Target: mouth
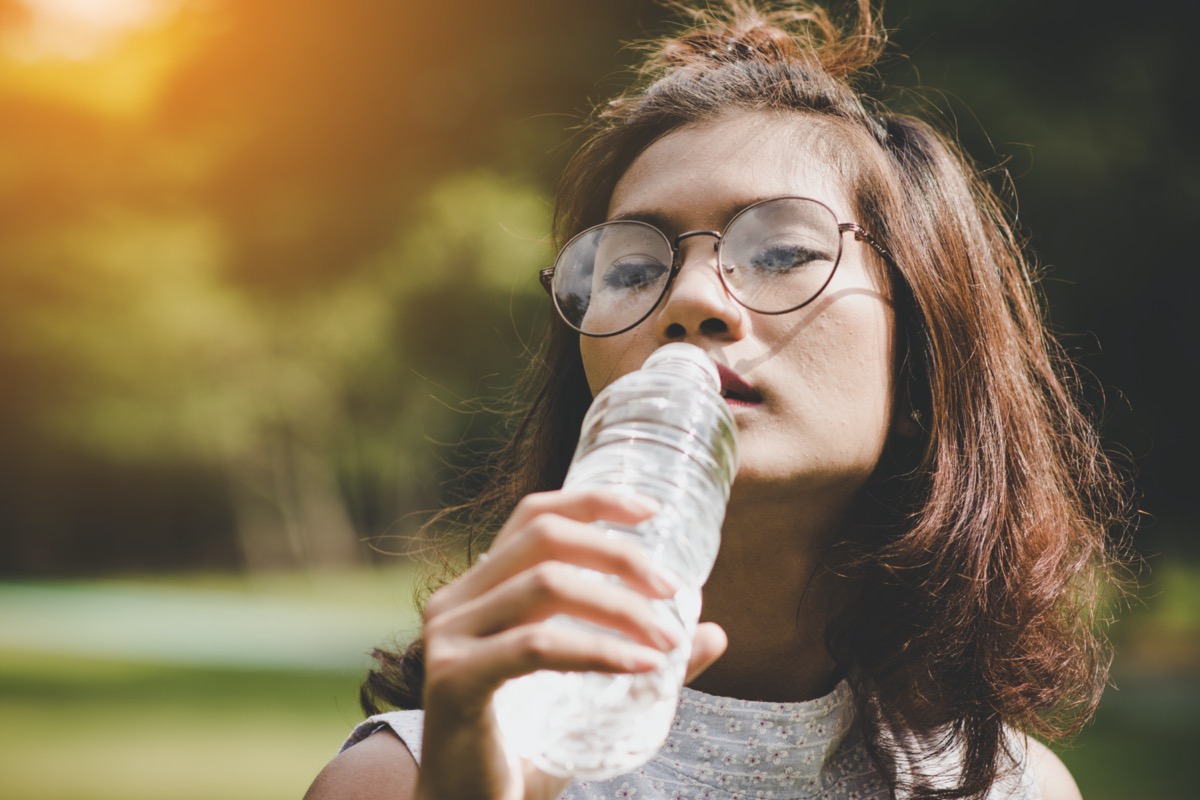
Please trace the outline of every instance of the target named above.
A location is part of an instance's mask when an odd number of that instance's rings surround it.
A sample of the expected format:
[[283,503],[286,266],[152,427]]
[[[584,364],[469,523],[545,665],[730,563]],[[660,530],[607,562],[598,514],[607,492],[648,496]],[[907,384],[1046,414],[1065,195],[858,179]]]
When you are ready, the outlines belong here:
[[762,395],[731,369],[718,363],[717,367],[721,383],[720,394],[730,406],[748,406],[757,405],[762,402]]

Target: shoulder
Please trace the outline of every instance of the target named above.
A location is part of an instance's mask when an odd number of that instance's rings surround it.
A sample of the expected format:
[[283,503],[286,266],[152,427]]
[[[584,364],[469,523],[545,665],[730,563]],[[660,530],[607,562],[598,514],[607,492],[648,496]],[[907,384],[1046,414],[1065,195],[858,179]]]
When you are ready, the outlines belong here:
[[1027,748],[1030,770],[1040,789],[1044,800],[1081,800],[1081,794],[1070,772],[1055,753],[1042,743],[1032,738],[1027,738]]
[[305,796],[305,800],[403,800],[414,797],[418,770],[417,762],[402,740],[390,728],[384,727],[344,750],[320,772]]

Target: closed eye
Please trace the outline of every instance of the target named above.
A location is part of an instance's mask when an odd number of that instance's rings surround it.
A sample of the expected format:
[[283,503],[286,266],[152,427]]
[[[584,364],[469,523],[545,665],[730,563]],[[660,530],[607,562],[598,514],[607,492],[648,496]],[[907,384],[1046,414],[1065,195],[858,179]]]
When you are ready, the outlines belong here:
[[603,273],[603,284],[605,288],[623,291],[638,290],[657,283],[664,277],[669,268],[658,260],[644,257],[624,257],[615,261]]
[[786,272],[815,263],[827,263],[833,261],[833,256],[813,248],[801,245],[775,245],[758,251],[749,261],[746,267],[765,272]]

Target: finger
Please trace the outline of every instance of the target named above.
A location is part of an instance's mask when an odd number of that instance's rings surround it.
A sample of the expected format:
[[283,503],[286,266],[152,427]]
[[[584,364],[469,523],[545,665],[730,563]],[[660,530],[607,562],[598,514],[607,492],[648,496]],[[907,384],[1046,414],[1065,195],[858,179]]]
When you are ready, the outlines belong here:
[[510,629],[491,637],[469,640],[469,644],[446,647],[430,647],[426,654],[426,700],[451,706],[480,705],[506,680],[544,669],[569,672],[590,671],[609,673],[639,673],[666,668],[666,655],[660,651],[606,634],[567,625],[537,623]]
[[562,613],[620,633],[640,643],[664,651],[673,649],[683,642],[685,634],[673,615],[656,613],[648,599],[620,583],[560,562],[546,561],[520,573],[491,591],[448,611],[435,624],[442,633],[483,637],[525,624],[541,621]]
[[715,623],[703,622],[698,625],[693,641],[692,653],[689,661],[685,683],[689,683],[717,660],[726,650],[728,643],[727,635],[721,627]]
[[619,577],[632,588],[653,597],[663,599],[673,596],[679,589],[676,579],[654,565],[636,537],[607,533],[593,525],[547,514],[532,522],[523,536],[515,537],[491,552],[488,565],[492,569],[481,575],[481,580],[530,568],[540,562],[551,559]]
[[552,514],[543,514],[529,523],[523,534],[510,536],[505,542],[494,544],[486,561],[477,564],[458,580],[438,592],[425,609],[435,612],[467,602],[486,593],[521,572],[547,561],[557,561],[616,576],[631,588],[651,598],[664,599],[674,596],[679,587],[675,578],[655,567],[640,545],[632,538],[607,536],[594,526]]
[[660,506],[653,500],[633,493],[610,490],[590,489],[543,492],[527,495],[519,502],[496,538],[497,543],[523,528],[540,515],[551,514],[586,523],[605,521],[621,524],[635,524],[654,515]]

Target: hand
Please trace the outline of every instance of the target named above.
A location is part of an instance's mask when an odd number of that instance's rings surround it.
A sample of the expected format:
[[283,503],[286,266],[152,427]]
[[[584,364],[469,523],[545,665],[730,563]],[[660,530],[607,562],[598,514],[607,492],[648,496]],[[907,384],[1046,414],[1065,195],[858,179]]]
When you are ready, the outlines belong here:
[[[486,560],[434,594],[425,605],[425,728],[417,795],[423,798],[501,798],[505,800],[553,799],[565,786],[567,781],[546,775],[507,752],[496,728],[491,702],[494,692],[505,680],[541,669],[633,673],[653,670],[663,662],[664,653],[678,645],[678,630],[659,627],[650,601],[672,597],[677,588],[670,578],[657,572],[635,542],[602,537],[591,524],[600,520],[632,525],[651,517],[655,509],[636,498],[605,491],[535,493],[521,501],[496,538]],[[716,625],[702,624],[695,633],[688,680],[718,658],[725,648],[725,634]],[[625,634],[629,641],[617,640],[605,633],[545,622],[557,614],[567,614]],[[578,567],[615,575],[620,581],[579,581]]]

